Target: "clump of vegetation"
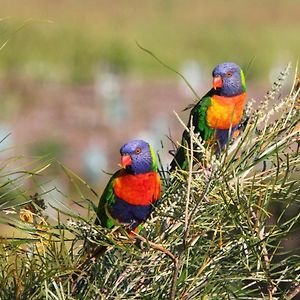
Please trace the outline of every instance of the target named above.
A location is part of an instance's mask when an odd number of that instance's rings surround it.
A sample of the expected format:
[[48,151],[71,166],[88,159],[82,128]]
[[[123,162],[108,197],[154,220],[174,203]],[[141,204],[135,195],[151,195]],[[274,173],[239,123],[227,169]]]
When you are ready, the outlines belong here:
[[[21,184],[16,190],[24,197],[18,202],[4,201],[1,205],[1,222],[15,227],[22,235],[14,234],[12,238],[2,237],[0,244],[0,299],[234,299],[293,299],[300,293],[300,275],[299,241],[295,240],[299,234],[300,203],[299,168],[299,82],[296,78],[290,92],[286,95],[280,94],[289,70],[288,67],[279,77],[256,110],[249,104],[247,111],[249,121],[242,135],[217,158],[209,148],[203,148],[201,141],[193,132],[193,128],[188,128],[194,147],[189,150],[190,167],[188,172],[178,171],[170,178],[165,178],[165,192],[151,219],[146,222],[140,236],[133,242],[121,228],[109,230],[94,225],[95,211],[94,203],[98,202],[98,196],[88,184],[62,165],[62,169],[77,191],[77,200],[64,194],[64,202],[54,199],[44,202],[41,198],[47,197],[47,193],[38,182],[44,167],[34,171],[22,173],[33,179],[42,195],[29,196]],[[82,249],[83,241],[108,246],[107,252],[97,260],[86,261]],[[12,175],[3,173],[6,188],[12,188],[16,179],[11,180]],[[201,152],[203,159],[201,165],[193,166],[195,152]],[[46,218],[50,207],[52,211],[53,220]],[[83,213],[74,213],[74,205]]]

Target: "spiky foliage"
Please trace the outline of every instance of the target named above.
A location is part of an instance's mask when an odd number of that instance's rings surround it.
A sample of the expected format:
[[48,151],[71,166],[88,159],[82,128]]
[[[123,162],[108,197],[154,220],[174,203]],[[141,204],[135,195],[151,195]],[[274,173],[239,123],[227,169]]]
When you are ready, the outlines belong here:
[[[288,71],[285,70],[256,111],[248,107],[249,121],[242,135],[217,159],[208,148],[204,148],[192,128],[188,128],[194,149],[189,149],[190,171],[173,174],[171,180],[166,180],[165,192],[155,212],[134,243],[120,227],[109,230],[93,225],[94,215],[93,201],[97,201],[98,195],[83,181],[64,166],[64,172],[77,189],[79,198],[74,204],[83,209],[84,216],[74,213],[74,209],[51,201],[47,204],[56,209],[58,217],[50,226],[50,221],[41,224],[42,212],[32,211],[32,217],[15,220],[14,224],[27,234],[26,238],[1,240],[0,273],[0,299],[219,299],[292,299],[299,291],[299,241],[294,240],[299,232],[299,200],[300,189],[297,174],[300,163],[299,152],[299,89],[296,82],[288,95],[283,97],[279,94]],[[109,246],[106,254],[97,260],[87,260],[82,247],[82,240],[89,243]],[[203,162],[193,162],[197,151],[202,152]],[[29,199],[32,204],[37,199]]]

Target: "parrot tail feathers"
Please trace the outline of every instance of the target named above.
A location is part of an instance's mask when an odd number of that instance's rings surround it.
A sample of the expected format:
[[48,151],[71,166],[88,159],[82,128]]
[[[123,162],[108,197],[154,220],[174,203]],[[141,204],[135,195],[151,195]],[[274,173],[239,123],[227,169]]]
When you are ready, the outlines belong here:
[[184,169],[185,160],[185,152],[183,147],[180,147],[177,151],[175,155],[175,156],[170,164],[170,170],[168,171],[172,172],[175,171],[176,168],[180,169]]

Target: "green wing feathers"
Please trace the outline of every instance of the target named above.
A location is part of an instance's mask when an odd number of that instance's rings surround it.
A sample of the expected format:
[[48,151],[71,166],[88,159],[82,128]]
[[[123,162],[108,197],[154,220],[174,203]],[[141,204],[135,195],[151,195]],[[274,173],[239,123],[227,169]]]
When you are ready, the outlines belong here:
[[[195,129],[195,132],[199,132],[201,137],[205,141],[209,139],[214,132],[214,130],[208,125],[206,116],[208,107],[211,105],[211,97],[213,94],[212,90],[204,96],[192,109],[189,120],[187,126],[190,127],[192,117],[192,123]],[[186,171],[187,167],[186,153],[185,148],[190,147],[190,138],[189,133],[185,130],[183,134],[181,144],[185,147],[180,147],[177,151],[175,156],[170,165],[170,171],[173,171],[177,167]]]
[[200,106],[196,105],[193,109],[191,113],[191,116],[193,116],[193,126],[195,127],[195,131],[200,133],[201,138],[206,141],[210,138],[214,131],[208,124],[207,121],[207,110],[208,108],[211,104],[211,97],[203,97],[201,101]]
[[103,227],[110,228],[114,225],[113,220],[111,219],[107,213],[108,209],[109,209],[114,205],[115,201],[115,197],[113,188],[114,180],[121,175],[122,171],[123,170],[119,170],[113,175],[112,176],[107,185],[100,199],[97,212],[97,218],[95,224],[97,225],[101,224]]

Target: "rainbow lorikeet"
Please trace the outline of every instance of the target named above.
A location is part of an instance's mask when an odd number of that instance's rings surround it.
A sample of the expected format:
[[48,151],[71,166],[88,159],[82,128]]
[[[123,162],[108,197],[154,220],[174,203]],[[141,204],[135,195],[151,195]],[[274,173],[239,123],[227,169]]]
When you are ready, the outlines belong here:
[[[124,225],[131,236],[134,232],[138,233],[142,225],[150,215],[157,200],[159,200],[161,191],[161,184],[160,177],[157,170],[156,156],[151,146],[146,142],[142,140],[132,140],[120,148],[122,168],[112,175],[100,199],[97,211],[97,218],[95,224],[100,225],[106,228],[111,228],[115,225]],[[99,258],[107,251],[107,246],[93,246],[87,241],[84,248],[85,255],[75,274],[71,275],[74,281],[73,294],[81,287],[81,282],[79,279],[78,271],[83,272],[81,271],[88,267],[91,259]]]
[[143,222],[149,217],[155,203],[160,198],[161,188],[161,184],[160,177],[157,171],[157,165],[155,153],[150,145],[146,142],[142,140],[132,140],[121,147],[120,151],[121,155],[121,164],[123,168],[119,170],[112,176],[103,193],[100,200],[97,212],[97,218],[96,223],[100,224],[104,227],[111,228],[116,224],[123,224],[129,231],[139,231]]
[[[215,150],[217,154],[223,149],[231,137],[238,134],[241,121],[246,100],[246,87],[244,74],[242,70],[237,64],[230,62],[226,62],[216,66],[212,72],[213,80],[213,87],[191,110],[188,126],[190,126],[191,118],[195,133],[199,133],[202,139],[207,142],[215,142]],[[181,169],[187,169],[187,164],[185,148],[190,146],[190,139],[188,131],[184,131],[182,138],[182,146],[177,151],[170,165],[170,171],[174,171],[177,167]]]

